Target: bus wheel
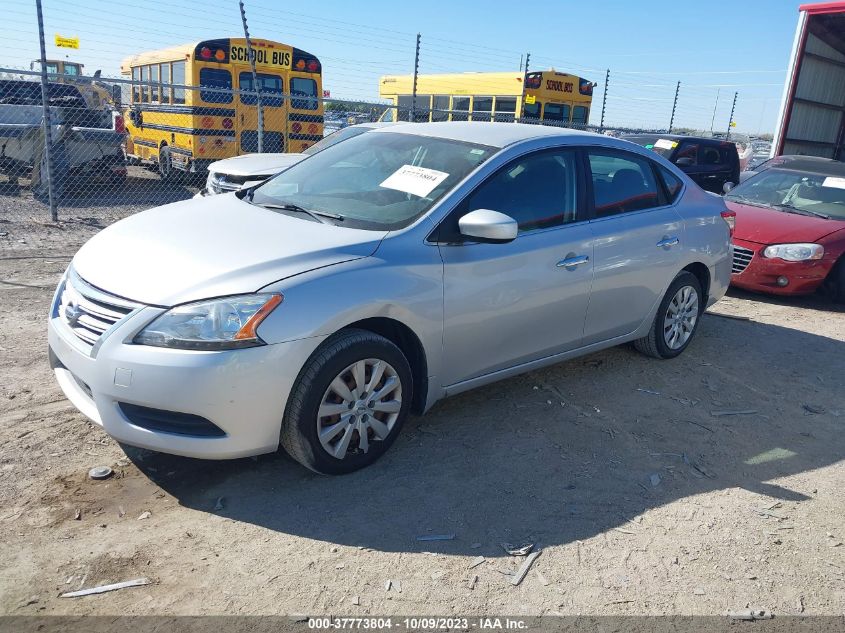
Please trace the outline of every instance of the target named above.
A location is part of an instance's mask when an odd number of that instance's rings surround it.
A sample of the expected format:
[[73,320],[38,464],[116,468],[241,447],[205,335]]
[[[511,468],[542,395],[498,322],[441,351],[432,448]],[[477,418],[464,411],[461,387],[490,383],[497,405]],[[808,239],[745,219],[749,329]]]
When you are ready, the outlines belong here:
[[173,166],[171,158],[170,147],[164,146],[159,150],[158,161],[158,169],[160,177],[163,181],[171,182],[176,180],[177,175],[176,170]]

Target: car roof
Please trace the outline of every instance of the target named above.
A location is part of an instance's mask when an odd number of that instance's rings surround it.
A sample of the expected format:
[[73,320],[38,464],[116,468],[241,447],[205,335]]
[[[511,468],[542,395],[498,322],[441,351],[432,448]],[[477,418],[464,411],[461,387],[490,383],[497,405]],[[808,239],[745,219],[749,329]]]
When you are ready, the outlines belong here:
[[650,133],[642,133],[640,134],[630,134],[622,135],[620,138],[628,140],[635,138],[640,138],[647,139],[654,138],[671,140],[675,141],[686,140],[691,140],[700,142],[721,144],[722,143],[729,143],[733,142],[723,138],[709,137],[703,137],[672,134]]
[[770,165],[770,169],[780,169],[793,171],[806,172],[827,176],[840,177],[845,177],[845,163],[835,160],[826,158],[811,156],[805,156],[790,155],[775,157],[775,159],[781,158],[786,159],[783,164],[774,164]]
[[383,129],[376,129],[372,133],[403,133],[419,135],[502,148],[515,143],[532,139],[554,137],[561,139],[585,138],[583,137],[608,139],[608,137],[590,132],[558,127],[502,122],[424,122],[422,123],[399,123]]

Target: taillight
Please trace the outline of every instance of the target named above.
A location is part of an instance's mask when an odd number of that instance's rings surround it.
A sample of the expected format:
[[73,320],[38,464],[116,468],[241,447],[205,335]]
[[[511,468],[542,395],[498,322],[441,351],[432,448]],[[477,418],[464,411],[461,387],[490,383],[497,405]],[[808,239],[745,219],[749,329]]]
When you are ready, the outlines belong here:
[[210,59],[212,55],[211,50],[207,47],[203,47],[200,52],[201,57],[204,59]]
[[307,70],[310,72],[318,72],[319,70],[319,63],[315,60],[310,60],[307,64]]
[[316,124],[312,123],[308,125],[308,133],[312,134],[316,134],[318,131],[318,127]]
[[731,237],[733,236],[735,227],[736,219],[736,213],[730,210],[722,211],[720,215],[727,224],[729,228],[729,233]]
[[125,133],[126,129],[124,117],[119,114],[114,117],[114,131],[118,133]]
[[300,133],[302,129],[302,125],[298,122],[294,122],[291,126],[293,133]]

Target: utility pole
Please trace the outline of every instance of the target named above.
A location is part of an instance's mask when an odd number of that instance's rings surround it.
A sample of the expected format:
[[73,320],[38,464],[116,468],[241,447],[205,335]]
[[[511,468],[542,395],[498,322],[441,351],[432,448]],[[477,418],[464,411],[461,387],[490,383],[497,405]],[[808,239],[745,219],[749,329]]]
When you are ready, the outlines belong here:
[[714,107],[713,115],[711,119],[711,126],[710,131],[712,135],[715,118],[717,108],[719,99],[720,88],[717,88],[717,92],[716,99]]
[[604,125],[606,106],[606,102],[610,73],[609,67],[606,71],[606,77],[603,90],[603,96],[600,125],[599,130],[601,132],[605,131],[604,130]]
[[668,132],[671,134],[673,126],[679,94],[679,89],[682,82],[678,81],[676,87],[672,110]]
[[251,44],[244,4],[243,0],[239,0],[239,4],[243,27],[251,69],[253,83],[253,87],[257,96],[257,149],[258,153],[263,153],[263,135],[264,127],[263,110],[261,96],[261,90],[258,81],[256,69],[256,61]]
[[735,93],[731,110],[728,128],[727,131],[726,140],[730,140],[731,129],[733,122],[733,118],[738,95],[738,92]]
[[520,115],[520,120],[525,119],[525,100],[527,88],[527,77],[529,69],[530,52],[526,53],[524,66],[523,79],[522,103]]
[[412,92],[412,98],[411,109],[409,119],[410,122],[415,122],[416,118],[416,104],[417,94],[418,74],[419,64],[420,44],[421,36],[419,32],[416,36],[416,42],[413,81]]
[[[37,16],[39,33],[41,76],[41,92],[43,113],[42,118],[42,125],[44,136],[44,158],[46,162],[46,169],[50,215],[52,221],[57,221],[56,201],[54,197],[53,169],[51,157],[52,129],[50,118],[48,84],[46,65],[46,54],[42,7],[41,0],[36,0]],[[45,175],[39,165],[39,172],[42,182]]]

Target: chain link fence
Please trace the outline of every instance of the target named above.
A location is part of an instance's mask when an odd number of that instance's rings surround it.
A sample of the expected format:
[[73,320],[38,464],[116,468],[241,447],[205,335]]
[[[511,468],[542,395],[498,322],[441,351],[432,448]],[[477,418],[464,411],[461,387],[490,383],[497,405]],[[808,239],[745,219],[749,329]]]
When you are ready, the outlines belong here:
[[[308,154],[345,137],[341,130],[350,126],[377,122],[470,121],[518,122],[595,129],[562,121],[532,119],[512,110],[500,111],[476,105],[472,111],[441,108],[428,96],[410,104],[341,101],[316,95],[315,86],[285,92],[280,84],[261,83],[258,90],[235,90],[209,74],[202,86],[173,83],[180,78],[175,64],[154,66],[158,73],[126,79],[48,74],[47,95],[50,135],[45,134],[40,72],[0,67],[0,216],[8,221],[49,220],[51,202],[57,219],[115,217],[201,195],[227,192],[262,180]],[[258,153],[267,154],[256,161],[235,160],[210,172],[208,167],[217,161]],[[250,72],[239,77],[239,86],[252,87]]]

